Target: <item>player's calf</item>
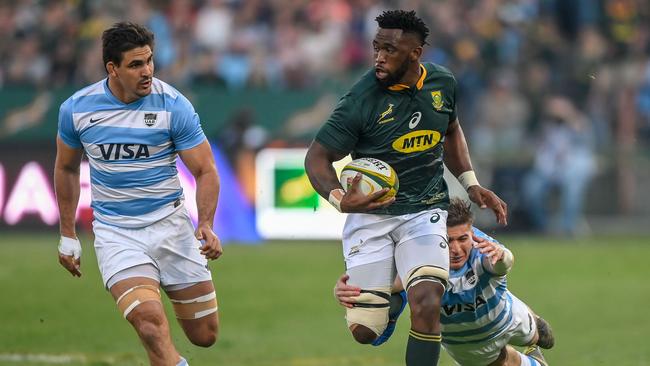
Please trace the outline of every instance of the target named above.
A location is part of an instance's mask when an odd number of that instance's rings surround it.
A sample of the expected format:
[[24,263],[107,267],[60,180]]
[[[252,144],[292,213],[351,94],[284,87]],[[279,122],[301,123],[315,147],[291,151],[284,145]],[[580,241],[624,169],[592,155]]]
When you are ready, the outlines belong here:
[[441,340],[439,319],[441,299],[444,292],[448,272],[438,267],[425,265],[411,270],[407,278],[406,287],[408,300],[411,311],[411,326],[406,353],[406,366],[412,366],[437,365],[440,353]]

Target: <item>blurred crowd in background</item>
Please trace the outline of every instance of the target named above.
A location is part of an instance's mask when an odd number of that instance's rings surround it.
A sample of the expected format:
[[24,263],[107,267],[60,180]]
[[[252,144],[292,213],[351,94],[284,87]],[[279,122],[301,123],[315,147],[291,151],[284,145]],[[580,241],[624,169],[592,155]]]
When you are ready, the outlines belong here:
[[[120,19],[146,24],[156,35],[155,63],[157,76],[181,89],[201,85],[229,89],[309,90],[335,83],[348,86],[373,63],[370,42],[376,30],[375,17],[386,8],[415,9],[431,29],[423,60],[438,63],[452,69],[460,83],[460,116],[481,181],[502,195],[514,212],[526,213],[526,224],[540,231],[573,234],[586,230],[580,217],[590,185],[602,175],[615,176],[608,189],[617,199],[608,198],[611,210],[620,213],[633,212],[639,189],[635,160],[648,155],[650,144],[650,3],[646,0],[170,0],[30,0],[0,1],[0,89],[26,85],[41,89],[90,83],[105,77],[101,56],[101,31]],[[255,127],[254,116],[245,113],[243,125],[230,127],[226,141],[247,136],[244,130]],[[558,212],[555,220],[549,221],[548,207]],[[317,127],[322,120],[310,121]]]

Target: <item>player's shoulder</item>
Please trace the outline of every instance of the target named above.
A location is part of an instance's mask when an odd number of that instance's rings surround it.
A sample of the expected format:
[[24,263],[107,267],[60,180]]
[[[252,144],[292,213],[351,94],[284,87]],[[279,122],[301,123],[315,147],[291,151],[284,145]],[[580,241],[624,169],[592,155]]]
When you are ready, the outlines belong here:
[[152,91],[149,97],[153,98],[160,99],[161,103],[166,106],[166,110],[174,112],[185,111],[194,112],[194,108],[188,98],[177,89],[171,85],[157,78],[153,78],[152,83]]
[[434,63],[428,62],[421,63],[427,71],[427,76],[431,77],[450,78],[455,78],[453,72],[444,66]]
[[78,90],[74,93],[61,104],[60,111],[63,112],[74,113],[79,105],[92,104],[92,101],[96,100],[101,97],[106,95],[105,87],[106,79],[101,80],[82,88]]
[[422,63],[427,73],[425,81],[430,83],[432,82],[437,84],[441,83],[445,85],[454,85],[457,83],[454,74],[447,68],[441,65],[433,63]]
[[488,241],[489,241],[501,244],[500,243],[500,242],[484,232],[477,228],[473,226],[472,227],[473,233],[476,237],[484,239]]
[[152,89],[151,94],[165,96],[173,100],[175,100],[183,95],[176,88],[164,81],[160,79],[154,77],[152,80]]

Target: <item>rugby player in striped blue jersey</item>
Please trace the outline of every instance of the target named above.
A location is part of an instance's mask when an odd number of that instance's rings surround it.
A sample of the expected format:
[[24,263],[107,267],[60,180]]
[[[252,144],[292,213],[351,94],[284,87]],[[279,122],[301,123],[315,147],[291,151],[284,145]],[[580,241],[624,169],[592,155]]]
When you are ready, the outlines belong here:
[[[199,118],[190,102],[174,88],[153,76],[154,35],[144,27],[123,21],[104,31],[102,38],[104,63],[108,78],[81,89],[60,106],[54,179],[60,217],[59,262],[74,276],[81,276],[80,266],[81,246],[75,232],[75,214],[80,193],[79,170],[83,154],[89,160],[92,196],[94,245],[103,282],[116,301],[119,311],[134,327],[147,352],[151,365],[164,366],[187,365],[187,361],[181,357],[172,342],[159,291],[161,286],[170,299],[179,322],[189,340],[196,345],[208,347],[216,341],[218,330],[217,300],[207,260],[217,258],[223,253],[220,241],[212,229],[219,191],[219,178],[210,145],[202,130]],[[176,166],[178,155],[196,179],[197,191],[198,223],[195,230],[187,212]]]
[[[473,219],[469,204],[459,199],[452,199],[448,209],[447,227],[450,253],[450,274],[446,290],[443,296],[441,310],[442,344],[457,364],[465,366],[547,366],[540,348],[551,348],[555,342],[552,332],[547,322],[537,315],[524,303],[507,290],[506,277],[515,259],[509,250],[478,229],[473,227]],[[375,345],[385,342],[391,336],[397,318],[404,307],[403,296],[396,296],[404,288],[397,277],[391,298],[390,325]],[[354,298],[360,294],[360,288],[347,284],[347,276],[343,275],[336,284],[335,294],[339,302],[346,307],[354,307]],[[517,350],[513,346],[527,347],[523,354]]]

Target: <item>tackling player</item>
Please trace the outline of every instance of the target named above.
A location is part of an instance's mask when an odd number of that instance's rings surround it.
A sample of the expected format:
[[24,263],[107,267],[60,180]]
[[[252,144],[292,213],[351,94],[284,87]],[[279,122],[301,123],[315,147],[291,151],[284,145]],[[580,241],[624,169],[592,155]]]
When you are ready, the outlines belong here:
[[[359,343],[373,343],[385,329],[388,319],[390,291],[396,270],[404,280],[411,312],[411,329],[406,350],[406,365],[411,366],[428,366],[437,364],[440,348],[440,302],[448,276],[449,258],[446,240],[446,208],[448,204],[448,191],[443,176],[443,159],[453,174],[458,177],[473,201],[483,208],[489,207],[495,212],[498,222],[506,224],[507,206],[491,191],[480,186],[473,171],[465,138],[457,117],[456,80],[450,71],[440,65],[419,62],[430,30],[414,12],[395,10],[385,12],[376,18],[379,28],[373,41],[375,67],[363,76],[341,100],[309,148],[305,160],[305,168],[314,189],[340,211],[349,213],[343,232],[343,251],[350,282],[362,288],[356,307],[349,309],[346,316],[352,335]],[[360,176],[354,178],[350,190],[344,192],[332,164],[349,154],[354,158],[371,157],[385,161],[396,170],[401,185],[396,198],[380,201],[387,188],[366,196],[359,189]]]
[[[473,221],[470,205],[459,199],[452,199],[448,211],[448,231],[451,269],[447,289],[442,300],[441,322],[442,326],[442,345],[459,365],[484,366],[547,366],[546,362],[539,348],[552,348],[554,340],[550,326],[540,317],[534,314],[528,306],[507,290],[506,275],[512,267],[514,258],[510,251],[479,230],[472,227]],[[347,276],[343,275],[336,284],[335,295],[341,304],[349,308],[356,306],[356,298],[362,292],[359,287],[347,285]],[[393,297],[391,326],[382,336],[382,341],[387,340],[404,305],[399,296]],[[396,293],[403,291],[401,282],[398,277],[392,290]],[[510,345],[529,347],[522,354]]]
[[[141,25],[123,22],[115,25],[103,32],[103,59],[108,77],[78,91],[60,106],[54,179],[60,217],[59,262],[74,276],[81,276],[80,265],[81,247],[75,231],[75,213],[79,196],[79,166],[84,153],[89,160],[94,218],[95,249],[104,284],[113,296],[122,315],[132,324],[147,352],[151,365],[163,366],[188,365],[173,346],[158,288],[163,288],[170,299],[179,322],[190,342],[206,348],[216,342],[218,327],[217,300],[206,259],[217,259],[222,253],[222,247],[212,228],[219,190],[219,179],[210,146],[201,128],[199,118],[189,101],[174,88],[153,76],[154,68],[153,59],[154,35]],[[184,199],[176,168],[177,155],[181,158],[196,179],[199,222],[195,231],[184,205]]]

